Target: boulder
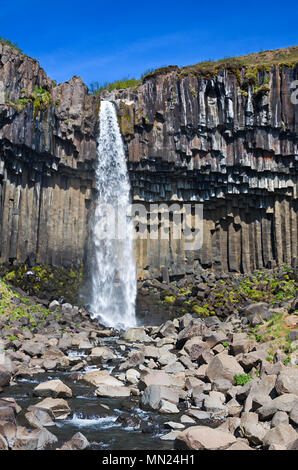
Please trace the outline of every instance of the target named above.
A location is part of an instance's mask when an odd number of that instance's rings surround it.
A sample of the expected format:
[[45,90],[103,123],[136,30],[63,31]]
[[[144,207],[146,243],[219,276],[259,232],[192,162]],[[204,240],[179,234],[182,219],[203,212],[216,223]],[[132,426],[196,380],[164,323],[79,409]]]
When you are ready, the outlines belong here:
[[123,382],[110,375],[108,371],[99,371],[95,370],[97,371],[92,371],[88,372],[83,375],[80,376],[80,381],[87,384],[88,385],[92,385],[96,387],[99,387],[100,385],[119,386],[124,386]]
[[241,440],[238,440],[228,448],[225,450],[245,451],[250,451],[255,450]]
[[234,385],[234,376],[239,374],[243,374],[244,372],[242,368],[234,357],[224,353],[221,353],[213,357],[206,370],[206,375],[211,382],[220,379],[224,379],[229,380]]
[[160,385],[167,386],[169,387],[173,385],[173,381],[170,376],[170,375],[166,373],[163,371],[142,371],[139,383],[139,386],[140,390],[143,390],[151,385]]
[[204,350],[209,349],[208,345],[204,342],[203,341],[201,337],[196,336],[192,338],[186,341],[186,342],[183,349],[188,355],[190,360],[193,361],[197,361],[199,357]]
[[41,383],[37,386],[34,388],[33,393],[35,396],[42,397],[46,396],[45,397],[49,396],[55,398],[71,398],[72,396],[72,390],[67,386],[61,381],[61,380],[57,379]]
[[282,411],[290,413],[298,401],[298,396],[293,394],[285,394],[280,396],[279,396],[274,399],[268,404],[266,404],[259,408],[257,411],[259,415],[260,419],[265,420],[271,419],[277,411]]
[[265,435],[263,441],[264,446],[268,447],[274,444],[281,445],[287,447],[297,439],[297,433],[291,425],[287,424],[279,424],[279,425],[269,430]]
[[44,343],[32,341],[28,340],[30,341],[25,341],[20,349],[32,357],[37,356],[42,356],[46,349],[46,345]]
[[163,400],[163,398],[160,402],[159,412],[163,414],[171,414],[171,413],[175,414],[179,413],[179,410],[176,405],[166,400]]
[[91,362],[96,364],[109,361],[109,360],[116,359],[117,357],[111,349],[107,347],[97,347],[92,349],[89,358]]
[[45,410],[49,412],[51,416],[52,416],[56,419],[63,419],[68,416],[71,412],[71,410],[66,400],[58,398],[54,399],[55,398],[45,398],[44,400],[29,408],[28,409],[30,412],[33,408],[37,408]]
[[125,377],[126,375],[126,381],[132,384],[137,384],[140,378],[140,372],[134,369],[127,369],[126,372]]
[[122,339],[129,342],[150,342],[152,341],[150,337],[146,334],[145,330],[142,326],[141,328],[131,328],[125,331],[120,337]]
[[289,424],[289,417],[287,413],[282,411],[277,411],[274,415],[271,422],[271,426],[272,428],[277,426],[280,424]]
[[292,424],[296,426],[298,426],[298,401],[291,410],[289,416]]
[[6,367],[4,365],[0,364],[0,387],[2,387],[8,385],[9,385],[12,374],[10,370]]
[[144,391],[141,400],[141,402],[144,408],[150,408],[148,409],[158,410],[160,407],[161,399],[177,405],[179,401],[179,394],[171,388],[163,385],[149,385]]
[[[4,437],[7,442],[9,447],[11,448],[15,439],[17,430],[17,426],[13,423],[8,421],[0,421],[0,437]],[[1,442],[0,444],[0,450],[1,448]]]
[[275,387],[278,394],[281,395],[287,393],[298,393],[298,369],[293,367],[288,367],[286,368],[280,372],[277,378]]
[[180,432],[175,441],[175,449],[205,450],[224,450],[231,446],[232,444],[236,442],[236,438],[230,433],[211,428],[204,426],[192,426],[184,431]]
[[126,370],[130,368],[133,368],[141,364],[143,364],[145,359],[144,354],[142,351],[131,351],[128,356],[126,360],[120,365],[119,370]]
[[32,411],[28,411],[25,415],[25,417],[29,425],[35,428],[40,428],[55,425],[54,421],[53,421],[51,416],[47,410],[36,408],[33,406],[34,407],[30,407]]
[[110,398],[119,397],[129,397],[131,392],[130,388],[123,386],[116,386],[101,384],[96,390],[96,395],[100,397],[112,397]]
[[87,439],[82,433],[78,432],[68,441],[59,449],[62,450],[83,450],[87,448],[90,445]]

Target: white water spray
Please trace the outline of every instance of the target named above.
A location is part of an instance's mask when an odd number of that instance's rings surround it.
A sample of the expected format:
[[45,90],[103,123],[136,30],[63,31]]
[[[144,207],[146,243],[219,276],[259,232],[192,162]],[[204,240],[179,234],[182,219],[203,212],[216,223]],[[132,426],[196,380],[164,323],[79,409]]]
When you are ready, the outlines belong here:
[[[124,148],[118,124],[115,106],[110,102],[101,100],[100,115],[100,132],[97,151],[98,161],[96,172],[96,181],[98,196],[94,219],[93,234],[94,249],[92,273],[91,318],[96,318],[109,327],[126,328],[136,325],[135,310],[136,288],[136,271],[133,247],[133,237],[134,229],[132,219],[128,216],[130,207],[130,184],[126,165]],[[119,229],[114,232],[106,229],[114,226],[117,220]],[[119,237],[119,231],[123,230],[124,225],[127,231]],[[118,220],[122,218],[122,223]]]

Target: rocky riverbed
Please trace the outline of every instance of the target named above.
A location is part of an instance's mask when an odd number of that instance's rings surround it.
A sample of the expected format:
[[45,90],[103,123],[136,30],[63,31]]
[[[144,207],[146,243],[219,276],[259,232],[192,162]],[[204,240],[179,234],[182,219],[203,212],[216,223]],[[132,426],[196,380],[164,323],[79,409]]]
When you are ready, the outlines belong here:
[[[290,269],[256,273],[250,277],[227,275],[217,278],[211,273],[196,279],[183,279],[178,282],[143,281],[139,286],[139,320],[144,325],[124,331],[109,329],[90,318],[86,309],[55,300],[45,305],[1,282],[1,301],[0,336],[2,351],[0,366],[0,449],[140,449],[275,450],[298,449],[298,397],[297,316],[296,273]],[[250,298],[250,288],[254,293],[263,292],[261,298]]]

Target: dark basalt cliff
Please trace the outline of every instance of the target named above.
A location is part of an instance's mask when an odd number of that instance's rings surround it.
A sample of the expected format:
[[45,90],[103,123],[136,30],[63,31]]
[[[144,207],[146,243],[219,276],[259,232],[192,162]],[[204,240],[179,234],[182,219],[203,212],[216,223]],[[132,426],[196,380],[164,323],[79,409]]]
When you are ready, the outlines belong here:
[[[291,102],[291,84],[298,79],[298,63],[255,68],[245,67],[234,70],[220,69],[213,75],[206,76],[191,68],[180,69],[172,67],[146,77],[139,87],[103,93],[102,98],[115,100],[126,149],[134,202],[150,202],[202,202],[204,207],[204,243],[200,250],[186,251],[183,240],[138,239],[135,248],[139,276],[159,276],[162,270],[178,275],[199,270],[201,266],[223,271],[245,271],[277,264],[295,262],[297,255],[297,162],[298,106]],[[48,78],[37,62],[4,45],[0,51],[0,168],[0,239],[2,260],[15,259],[25,262],[28,258],[38,263],[60,265],[80,265],[86,257],[88,241],[88,223],[94,200],[94,172],[100,98],[88,94],[87,88],[78,76],[58,86]]]

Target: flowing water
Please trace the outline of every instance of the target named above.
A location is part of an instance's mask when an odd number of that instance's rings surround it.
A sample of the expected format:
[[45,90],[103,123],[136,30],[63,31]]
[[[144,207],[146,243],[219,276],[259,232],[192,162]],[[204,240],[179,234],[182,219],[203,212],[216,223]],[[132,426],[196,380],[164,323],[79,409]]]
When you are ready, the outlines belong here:
[[130,184],[126,164],[124,148],[115,110],[113,103],[106,101],[101,101],[100,114],[100,132],[97,153],[98,159],[96,173],[96,182],[98,194],[93,226],[93,238],[94,248],[93,252],[91,310],[91,318],[97,318],[108,327],[125,328],[135,326],[136,271],[133,247],[133,237],[134,229],[132,220],[129,216],[130,206]]

